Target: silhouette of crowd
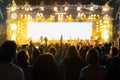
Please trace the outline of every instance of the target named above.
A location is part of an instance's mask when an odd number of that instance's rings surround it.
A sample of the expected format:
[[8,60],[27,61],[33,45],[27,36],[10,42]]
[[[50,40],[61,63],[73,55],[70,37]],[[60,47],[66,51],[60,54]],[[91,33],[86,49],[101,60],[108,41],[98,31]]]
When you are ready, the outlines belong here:
[[9,40],[5,40],[7,41],[3,41],[0,45],[0,80],[120,80],[120,75],[119,77],[120,71],[120,52],[118,48],[114,46],[114,43],[106,43],[94,45],[82,43],[78,42],[77,44],[66,43],[60,44],[59,43],[53,44],[48,44],[46,50],[46,46],[43,44],[35,45],[34,43],[30,42],[30,44],[17,45],[15,41]]

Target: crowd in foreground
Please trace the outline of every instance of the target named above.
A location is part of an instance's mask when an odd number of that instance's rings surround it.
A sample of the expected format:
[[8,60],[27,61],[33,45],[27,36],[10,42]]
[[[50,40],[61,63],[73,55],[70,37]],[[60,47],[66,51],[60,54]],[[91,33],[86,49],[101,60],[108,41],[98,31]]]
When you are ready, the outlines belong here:
[[67,43],[63,45],[55,44],[48,45],[47,50],[46,49],[44,46],[45,45],[40,45],[39,44],[38,49],[31,41],[29,45],[25,45],[19,46],[15,43],[15,41],[6,40],[0,44],[0,80],[120,80],[120,75],[119,77],[120,71],[120,53],[118,48],[113,45],[115,44],[111,43],[100,44],[93,46],[94,45],[75,44],[77,45],[67,44]]

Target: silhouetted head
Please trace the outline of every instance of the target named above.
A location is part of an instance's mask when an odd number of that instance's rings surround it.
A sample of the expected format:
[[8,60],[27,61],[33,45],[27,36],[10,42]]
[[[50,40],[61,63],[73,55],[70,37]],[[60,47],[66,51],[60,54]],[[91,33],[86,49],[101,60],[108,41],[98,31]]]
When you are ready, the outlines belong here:
[[110,53],[112,56],[112,57],[120,55],[119,54],[119,49],[116,47],[112,46],[110,49]]
[[88,64],[97,64],[99,61],[100,57],[98,51],[94,48],[90,48],[92,49],[89,49],[86,55],[86,60]]
[[15,42],[14,41],[6,40],[8,41],[4,41],[0,46],[0,62],[2,63],[11,62],[14,58],[16,54],[16,50],[17,46]]
[[[39,66],[41,70],[45,69],[46,70],[46,68],[52,69],[52,67],[56,66],[56,60],[55,57],[51,53],[46,53],[36,58],[36,61],[35,61],[35,66]],[[42,68],[44,68],[42,69]],[[48,70],[48,69],[47,69]]]
[[33,71],[33,80],[39,79],[40,80],[40,79],[49,80],[57,80],[56,77],[57,77],[58,67],[57,62],[53,55],[49,53],[46,53],[38,57],[37,58],[34,64]]
[[40,46],[39,48],[40,54],[44,54],[45,53],[44,48]]
[[74,56],[74,58],[78,57],[77,48],[76,50],[75,46],[70,46],[68,49],[68,57],[73,58]]
[[57,51],[55,47],[53,47],[53,46],[49,48],[48,52],[54,54],[52,55],[56,55]]
[[26,51],[22,50],[23,51],[19,51],[17,55],[17,57],[18,63],[24,66],[27,66],[29,62],[29,58]]

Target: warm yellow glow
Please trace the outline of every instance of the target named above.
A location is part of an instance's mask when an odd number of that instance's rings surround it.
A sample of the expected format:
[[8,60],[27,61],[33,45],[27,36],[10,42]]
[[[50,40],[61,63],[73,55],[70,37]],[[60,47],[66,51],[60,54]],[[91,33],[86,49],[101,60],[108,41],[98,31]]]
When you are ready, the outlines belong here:
[[54,11],[57,12],[58,10],[58,8],[56,7],[54,7]]
[[79,5],[77,8],[77,11],[81,11],[81,7]]
[[69,7],[65,6],[64,10],[67,11],[68,11]]
[[94,11],[94,9],[92,5],[90,8],[90,11]]
[[103,10],[105,12],[107,12],[109,9],[110,8],[104,7]]
[[109,11],[109,6],[107,2],[102,8],[103,11],[105,12]]
[[58,14],[58,22],[63,22],[64,21],[63,18],[63,14]]
[[107,14],[104,16],[103,17],[104,21],[106,18],[106,20],[110,20],[110,16]]
[[12,40],[16,40],[16,34],[12,34],[11,39]]
[[30,8],[30,12],[31,11],[34,9]]
[[16,6],[12,6],[14,7],[11,7],[11,11],[15,11],[16,10]]
[[40,7],[41,11],[44,11],[44,7],[42,7],[44,6]]
[[17,13],[12,13],[11,16],[12,19],[16,19],[17,17]]
[[72,15],[68,15],[70,16],[66,16],[68,21],[69,22],[73,22],[73,20]]
[[23,7],[25,7],[25,11],[29,11],[31,6],[30,6],[28,2],[25,2],[25,6]]
[[109,38],[109,31],[108,30],[104,30],[102,35],[105,41],[106,40]]
[[11,24],[11,30],[16,30],[17,29],[17,25],[15,24]]
[[29,11],[30,9],[29,5],[28,7],[27,5],[25,8],[25,11]]
[[54,15],[50,15],[50,17],[49,18],[44,21],[46,22],[54,22],[55,18],[55,16]]

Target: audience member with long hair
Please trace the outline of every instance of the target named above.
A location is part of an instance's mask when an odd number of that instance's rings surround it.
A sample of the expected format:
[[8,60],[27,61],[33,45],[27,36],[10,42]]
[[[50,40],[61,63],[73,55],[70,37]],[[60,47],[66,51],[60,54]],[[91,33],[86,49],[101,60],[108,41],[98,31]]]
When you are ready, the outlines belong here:
[[0,80],[26,80],[24,78],[24,74],[22,68],[19,67],[12,62],[15,60],[16,54],[16,50],[17,46],[15,42],[13,41],[7,41],[9,40],[5,41],[0,45]]

